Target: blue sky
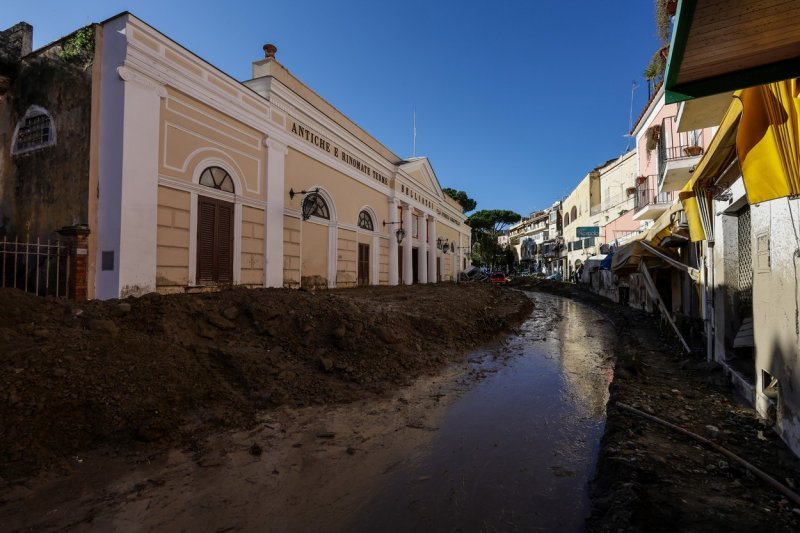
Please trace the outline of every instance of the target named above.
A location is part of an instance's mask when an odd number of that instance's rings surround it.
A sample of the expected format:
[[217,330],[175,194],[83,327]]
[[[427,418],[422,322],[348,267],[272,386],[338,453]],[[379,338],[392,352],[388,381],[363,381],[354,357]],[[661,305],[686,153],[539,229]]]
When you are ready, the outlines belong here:
[[213,2],[84,0],[70,2],[39,0],[35,2],[6,2],[0,13],[0,27],[5,28],[22,20],[34,25],[34,47],[39,47],[90,22],[99,22],[126,9],[238,80],[251,78],[250,63],[263,57],[262,46],[266,41],[278,45],[277,59],[310,87],[402,158],[412,156],[412,108],[417,110],[417,155],[428,155],[442,186],[464,190],[478,202],[478,209],[511,209],[523,215],[546,206],[569,192],[590,169],[626,151],[632,82],[638,82],[633,101],[634,120],[647,99],[647,88],[641,74],[658,45],[652,0],[573,0],[457,1],[263,0],[258,2],[235,0]]

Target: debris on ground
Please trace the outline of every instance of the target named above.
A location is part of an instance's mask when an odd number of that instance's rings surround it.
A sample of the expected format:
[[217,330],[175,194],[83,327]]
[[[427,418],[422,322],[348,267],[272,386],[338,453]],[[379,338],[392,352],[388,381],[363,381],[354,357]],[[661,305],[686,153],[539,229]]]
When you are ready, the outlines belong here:
[[742,458],[790,488],[800,481],[800,463],[767,422],[736,396],[719,365],[706,362],[704,354],[686,355],[670,330],[662,330],[652,315],[618,304],[571,284],[531,278],[517,278],[514,283],[517,288],[547,292],[579,300],[603,312],[615,325],[618,337],[614,378],[610,390],[605,434],[601,444],[596,474],[591,486],[592,514],[587,523],[587,530],[601,532],[634,531],[800,531],[800,510],[782,494],[741,466],[719,453],[679,433],[617,407],[618,403],[627,404],[708,439]]

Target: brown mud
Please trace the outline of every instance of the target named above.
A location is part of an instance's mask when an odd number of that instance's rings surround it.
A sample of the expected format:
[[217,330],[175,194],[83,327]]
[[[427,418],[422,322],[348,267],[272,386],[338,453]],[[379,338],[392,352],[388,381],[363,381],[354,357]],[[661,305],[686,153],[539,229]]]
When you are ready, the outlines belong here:
[[440,284],[405,287],[376,287],[316,292],[276,289],[232,289],[214,293],[161,296],[155,294],[115,301],[70,302],[37,298],[12,289],[0,292],[0,507],[21,481],[39,473],[56,476],[73,472],[76,456],[100,448],[116,453],[133,453],[145,458],[173,446],[193,447],[212,430],[253,427],[270,410],[342,403],[374,398],[463,357],[467,350],[492,339],[523,321],[530,313],[532,305],[524,295],[486,285]]

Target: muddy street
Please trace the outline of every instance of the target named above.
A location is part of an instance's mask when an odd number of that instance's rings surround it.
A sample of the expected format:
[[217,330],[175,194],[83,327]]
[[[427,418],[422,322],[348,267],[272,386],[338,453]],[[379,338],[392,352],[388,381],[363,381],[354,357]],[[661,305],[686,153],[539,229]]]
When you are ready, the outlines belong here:
[[492,531],[499,530],[581,531],[589,510],[587,483],[592,476],[599,442],[602,436],[608,388],[614,369],[610,358],[613,328],[601,326],[604,321],[592,310],[574,302],[549,295],[531,294],[536,306],[533,315],[505,345],[512,357],[498,369],[488,353],[486,362],[476,371],[486,376],[450,406],[443,415],[431,442],[398,465],[389,475],[382,476],[349,529],[361,531],[378,530]]
[[614,336],[600,314],[585,305],[553,295],[530,294],[536,308],[530,318],[502,343],[470,353],[469,358],[381,398],[364,399],[350,404],[302,407],[286,406],[262,414],[254,428],[213,434],[189,448],[149,457],[129,455],[126,463],[101,451],[76,458],[75,472],[67,478],[44,478],[17,490],[16,501],[0,510],[0,517],[9,528],[112,530],[371,531],[444,530],[582,530],[590,509],[587,486],[594,470],[613,367],[610,355]]

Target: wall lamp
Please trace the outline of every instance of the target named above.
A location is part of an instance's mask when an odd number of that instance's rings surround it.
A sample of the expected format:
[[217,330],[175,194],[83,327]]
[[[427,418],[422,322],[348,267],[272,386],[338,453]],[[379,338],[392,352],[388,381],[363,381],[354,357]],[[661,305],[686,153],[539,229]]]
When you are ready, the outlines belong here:
[[289,195],[292,200],[296,195],[301,194],[305,195],[302,204],[302,220],[308,220],[313,213],[316,207],[318,195],[320,189],[318,188],[308,191],[304,190],[296,192],[290,187]]
[[447,238],[443,240],[441,238],[437,238],[437,249],[441,250],[445,255],[449,251],[454,251],[454,243],[449,242]]
[[382,226],[399,224],[401,226],[395,232],[396,239],[398,244],[401,244],[405,236],[405,231],[403,228],[403,224],[402,220],[395,222],[389,222],[383,221]]

